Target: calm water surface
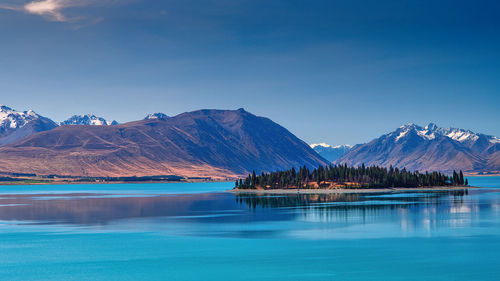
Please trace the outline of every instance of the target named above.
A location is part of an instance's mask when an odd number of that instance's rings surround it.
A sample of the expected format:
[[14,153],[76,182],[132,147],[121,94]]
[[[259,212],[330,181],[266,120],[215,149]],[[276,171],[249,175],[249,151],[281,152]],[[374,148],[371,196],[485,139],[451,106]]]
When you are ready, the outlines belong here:
[[223,191],[232,187],[233,183],[133,184],[109,185],[0,186],[0,279],[9,280],[400,280],[500,280],[500,177],[469,177],[471,185],[485,187],[477,190],[448,192],[424,192],[388,194],[312,195],[236,195]]

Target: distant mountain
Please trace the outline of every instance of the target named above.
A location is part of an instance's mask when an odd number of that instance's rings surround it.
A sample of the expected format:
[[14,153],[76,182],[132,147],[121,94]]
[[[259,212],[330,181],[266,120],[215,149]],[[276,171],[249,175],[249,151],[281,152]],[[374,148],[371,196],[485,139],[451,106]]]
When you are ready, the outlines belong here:
[[162,113],[151,113],[153,114],[149,114],[143,119],[146,120],[155,119],[159,119],[164,120],[168,118],[168,116],[166,114]]
[[167,175],[223,177],[247,174],[253,170],[257,172],[282,170],[302,166],[314,167],[327,164],[326,160],[322,158],[304,142],[296,137],[283,127],[266,118],[256,116],[240,108],[239,110],[202,110],[185,113],[163,120],[155,119],[143,120],[112,126],[61,126],[50,131],[39,133],[15,143],[0,148],[0,171],[81,176],[130,176]]
[[353,147],[350,145],[342,145],[332,146],[325,143],[320,143],[316,144],[311,144],[310,146],[319,154],[324,158],[331,162],[333,162],[341,157],[349,151]]
[[95,125],[99,126],[106,125],[118,125],[118,121],[108,121],[105,119],[101,117],[96,116],[92,114],[87,114],[85,115],[74,115],[68,119],[60,123],[62,125]]
[[424,127],[413,124],[405,125],[368,143],[355,146],[345,155],[336,161],[336,163],[345,163],[356,166],[361,164],[403,167],[414,170],[434,170],[448,172],[461,169],[470,173],[500,172],[500,140],[496,137],[456,128],[441,128],[432,123]]
[[58,126],[55,122],[45,117],[39,115],[31,110],[21,112],[0,104],[0,146],[20,140],[35,133],[53,129]]

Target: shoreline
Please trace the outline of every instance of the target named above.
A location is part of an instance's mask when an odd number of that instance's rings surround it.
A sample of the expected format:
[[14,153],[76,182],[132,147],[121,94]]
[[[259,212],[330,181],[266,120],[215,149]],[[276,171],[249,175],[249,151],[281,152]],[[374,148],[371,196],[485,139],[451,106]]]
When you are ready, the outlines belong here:
[[235,189],[227,190],[227,192],[231,192],[237,194],[249,193],[260,194],[332,194],[355,193],[392,193],[407,192],[430,191],[452,191],[463,190],[476,189],[481,187],[465,186],[448,186],[446,187],[426,187],[404,188],[377,188],[363,189],[270,189],[266,190],[260,189]]
[[0,188],[3,186],[32,186],[55,185],[68,185],[89,184],[110,184],[114,185],[125,184],[146,184],[159,183],[157,184],[164,183],[207,183],[222,182],[220,183],[228,182],[232,182],[232,180],[196,180],[192,180],[174,181],[62,181],[40,182],[24,182],[20,181],[4,182],[0,182]]

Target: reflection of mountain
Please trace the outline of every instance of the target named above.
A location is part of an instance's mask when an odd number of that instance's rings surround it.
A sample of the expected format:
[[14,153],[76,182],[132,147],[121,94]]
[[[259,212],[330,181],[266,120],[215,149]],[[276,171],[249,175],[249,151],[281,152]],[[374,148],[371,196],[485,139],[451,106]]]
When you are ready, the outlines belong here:
[[225,201],[215,199],[214,194],[203,194],[195,196],[186,195],[172,196],[132,197],[106,197],[101,194],[76,194],[38,195],[2,195],[0,202],[0,220],[28,221],[39,222],[79,224],[105,224],[111,221],[120,219],[171,216],[185,216],[204,211],[207,207],[206,202],[210,202],[209,209],[224,209]]
[[[136,197],[119,197],[115,195],[91,194],[41,194],[21,195],[3,194],[0,199],[0,221],[21,221],[40,224],[112,225],[114,221],[132,219],[145,219],[149,222],[178,231],[187,223],[192,229],[187,232],[194,235],[219,235],[237,237],[246,237],[276,234],[294,229],[303,230],[300,225],[294,225],[294,221],[304,221],[317,223],[326,222],[330,225],[326,227],[335,229],[340,226],[384,222],[400,224],[405,227],[422,228],[426,220],[436,225],[453,223],[459,225],[460,221],[453,220],[457,214],[461,216],[467,212],[471,215],[480,208],[492,208],[487,204],[480,205],[476,202],[461,200],[466,193],[461,191],[409,194],[408,193],[390,194],[309,194],[278,196],[268,195],[220,193],[181,195],[156,195],[145,197],[138,195],[130,195]],[[258,224],[260,222],[288,222],[285,228],[262,229]],[[256,227],[235,229],[234,224],[248,224],[252,224]],[[417,217],[423,221],[416,221]]]
[[231,223],[254,221],[267,221],[292,220],[294,216],[290,214],[276,213],[270,214],[264,211],[252,210],[235,202],[233,193],[215,193],[172,195],[135,195],[93,194],[76,193],[78,194],[37,194],[23,195],[1,194],[0,199],[0,221],[25,221],[36,224],[66,224],[89,225],[106,225],[118,220],[135,219],[159,219],[159,223],[171,223],[187,221],[191,223],[198,222]]

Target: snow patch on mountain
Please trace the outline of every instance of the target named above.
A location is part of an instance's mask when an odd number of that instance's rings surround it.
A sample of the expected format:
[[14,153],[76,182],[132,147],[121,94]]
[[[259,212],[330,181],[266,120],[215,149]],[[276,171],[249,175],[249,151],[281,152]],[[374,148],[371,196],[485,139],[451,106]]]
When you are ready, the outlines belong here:
[[96,116],[92,114],[87,114],[83,115],[75,115],[64,121],[59,124],[64,125],[90,125],[103,126],[112,125],[116,125],[119,123],[116,121],[108,121],[105,119],[101,117]]
[[478,135],[470,131],[465,131],[458,129],[449,129],[449,131],[445,131],[444,134],[448,137],[457,141],[462,142],[471,140],[472,141],[476,141],[479,137]]
[[417,132],[418,135],[429,140],[435,139],[436,138],[436,134],[435,136],[434,132],[427,130],[422,130]]
[[401,131],[397,137],[394,139],[397,141],[405,136],[409,131],[409,129],[403,131]]

